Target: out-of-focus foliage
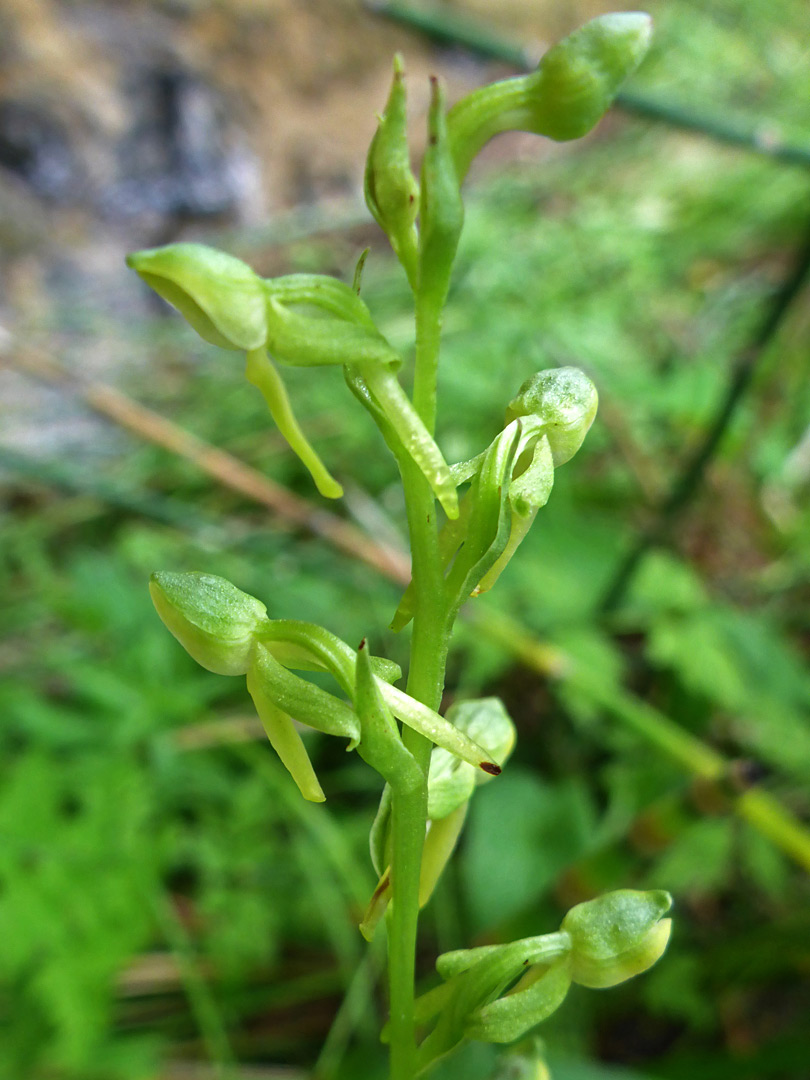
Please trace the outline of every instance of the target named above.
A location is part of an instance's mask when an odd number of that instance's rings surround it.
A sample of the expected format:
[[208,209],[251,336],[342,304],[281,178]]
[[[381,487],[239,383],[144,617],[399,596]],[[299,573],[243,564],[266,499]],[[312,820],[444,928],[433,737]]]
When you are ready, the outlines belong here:
[[[575,992],[545,1032],[555,1080],[800,1078],[806,1071],[810,915],[808,876],[776,845],[732,812],[737,793],[758,782],[807,823],[810,813],[810,680],[807,673],[810,527],[806,305],[798,304],[772,345],[696,500],[671,536],[671,547],[650,554],[609,625],[593,614],[620,558],[703,429],[810,224],[810,172],[638,120],[611,120],[587,146],[486,179],[471,198],[446,320],[440,440],[450,460],[476,455],[500,427],[503,407],[530,373],[544,366],[580,364],[598,384],[603,410],[575,467],[562,471],[549,505],[486,604],[511,613],[611,686],[623,683],[735,763],[724,783],[700,783],[568,684],[531,676],[474,624],[462,630],[450,694],[500,693],[519,726],[518,750],[504,775],[477,794],[457,866],[426,910],[425,986],[437,951],[554,930],[564,909],[595,892],[619,887],[666,888],[675,895],[677,918],[670,953],[652,973],[608,996]],[[401,660],[401,645],[386,629],[398,591],[313,538],[271,528],[255,505],[214,488],[191,464],[134,443],[104,464],[62,463],[84,494],[67,494],[45,481],[6,481],[2,514],[0,683],[0,1076],[12,1080],[148,1080],[173,1058],[310,1065],[324,1042],[345,989],[351,992],[323,1052],[319,1079],[381,1076],[374,961],[354,928],[372,882],[365,837],[378,793],[361,767],[315,735],[309,744],[329,799],[324,808],[303,805],[260,738],[244,695],[227,680],[198,670],[155,619],[145,586],[152,569],[201,569],[228,577],[280,615],[322,622],[350,642],[369,634],[376,650]],[[803,0],[655,3],[656,48],[637,85],[663,99],[746,121],[810,146],[808,14]],[[305,472],[267,425],[261,401],[223,361],[176,326],[158,322],[115,330],[155,354],[154,376],[131,392],[307,495]],[[403,517],[390,463],[335,372],[290,371],[291,392],[330,469],[340,478],[362,477],[363,490],[347,486],[347,510],[379,537],[402,535]],[[394,343],[409,348],[402,275],[373,253],[363,295]],[[359,240],[297,244],[284,257],[289,270],[350,268]],[[436,1077],[485,1080],[495,1066],[489,1048],[472,1047]]]

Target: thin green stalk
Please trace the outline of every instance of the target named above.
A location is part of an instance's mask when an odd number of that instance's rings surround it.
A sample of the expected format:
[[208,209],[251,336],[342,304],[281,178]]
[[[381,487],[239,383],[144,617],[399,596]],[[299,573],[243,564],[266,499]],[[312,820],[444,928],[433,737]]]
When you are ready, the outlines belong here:
[[[416,760],[424,780],[416,790],[393,790],[392,813],[392,906],[389,924],[389,953],[391,1080],[412,1080],[416,1070],[416,1047],[414,1033],[415,960],[422,853],[427,821],[427,777],[432,747],[428,739],[407,727],[403,729],[403,741]],[[415,605],[407,691],[412,697],[437,710],[443,693],[449,636],[437,526],[437,511],[434,496],[423,476],[412,462],[401,461],[412,553]],[[439,309],[418,292],[416,299],[417,336],[414,405],[431,434],[435,427],[436,403],[436,376],[441,325]]]

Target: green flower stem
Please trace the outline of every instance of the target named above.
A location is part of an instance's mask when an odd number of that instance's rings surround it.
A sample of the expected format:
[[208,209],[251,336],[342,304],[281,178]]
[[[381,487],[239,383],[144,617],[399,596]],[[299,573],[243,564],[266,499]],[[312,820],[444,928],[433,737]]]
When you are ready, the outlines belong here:
[[[392,904],[389,920],[390,1040],[390,1080],[413,1080],[416,1070],[416,1049],[414,1036],[415,956],[422,854],[427,821],[427,777],[432,746],[429,740],[406,725],[403,729],[403,742],[416,760],[423,782],[413,790],[392,790]],[[415,611],[407,691],[412,697],[433,709],[439,708],[443,691],[450,632],[445,602],[434,496],[418,467],[411,461],[401,460],[412,552]]]
[[[416,1049],[414,1035],[415,956],[422,855],[427,824],[427,781],[432,745],[426,737],[403,725],[403,742],[417,763],[423,779],[419,787],[411,791],[392,791],[392,904],[389,918],[390,1042],[390,1080],[413,1080],[416,1070]],[[435,497],[421,470],[412,460],[401,456],[398,461],[403,481],[411,548],[414,614],[407,691],[413,698],[438,711],[444,688],[447,655],[452,627],[446,603]],[[413,405],[431,436],[435,432],[437,376],[443,299],[417,287],[415,298],[416,344]]]
[[434,435],[436,416],[437,374],[439,347],[442,321],[441,308],[441,299],[437,304],[437,298],[424,292],[419,292],[416,297],[415,313],[416,317],[416,345],[413,400],[414,406],[431,435]]

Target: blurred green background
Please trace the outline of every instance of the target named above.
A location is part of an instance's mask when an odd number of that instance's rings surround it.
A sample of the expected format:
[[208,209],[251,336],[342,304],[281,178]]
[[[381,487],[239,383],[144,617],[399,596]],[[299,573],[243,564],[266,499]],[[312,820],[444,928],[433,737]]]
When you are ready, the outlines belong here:
[[[314,734],[307,741],[329,801],[305,805],[263,739],[241,683],[199,670],[156,620],[145,585],[152,569],[205,569],[266,600],[271,615],[308,619],[403,662],[406,646],[386,629],[400,590],[376,565],[404,546],[404,513],[393,467],[335,371],[290,371],[294,402],[347,499],[325,508],[240,372],[154,303],[121,266],[126,249],[183,237],[224,245],[266,274],[308,269],[348,276],[362,247],[372,244],[363,293],[384,332],[409,355],[413,340],[405,281],[358,201],[363,151],[383,102],[391,53],[401,49],[412,77],[415,132],[425,111],[425,71],[443,73],[455,94],[511,69],[348,2],[5,2],[1,5],[0,202],[2,360],[0,422],[0,746],[0,1076],[4,1080],[381,1079],[382,942],[368,950],[355,927],[374,882],[366,845],[380,785],[360,760]],[[470,605],[451,664],[447,701],[484,693],[501,695],[519,728],[519,746],[504,776],[478,793],[457,860],[424,914],[419,967],[427,988],[437,951],[553,930],[569,905],[613,887],[666,887],[676,896],[675,930],[668,955],[648,976],[606,993],[577,991],[542,1030],[555,1080],[797,1080],[808,1075],[810,992],[810,510],[810,320],[805,279],[810,238],[810,13],[805,0],[658,0],[654,49],[628,91],[653,107],[617,110],[583,143],[562,148],[517,136],[491,146],[469,185],[467,219],[446,318],[439,439],[451,461],[477,454],[500,428],[503,406],[526,376],[545,366],[580,364],[600,387],[601,416],[494,593]],[[419,9],[532,50],[610,6],[597,3],[425,3]],[[476,1044],[435,1073],[438,1080],[486,1080],[496,1066],[492,1048]],[[232,456],[216,459],[185,430]],[[267,489],[234,458],[273,480]]]

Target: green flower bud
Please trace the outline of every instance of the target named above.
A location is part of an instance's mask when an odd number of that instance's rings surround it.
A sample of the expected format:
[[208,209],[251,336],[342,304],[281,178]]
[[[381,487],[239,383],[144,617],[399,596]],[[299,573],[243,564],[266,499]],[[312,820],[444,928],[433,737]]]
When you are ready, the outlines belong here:
[[183,573],[155,572],[150,579],[150,591],[155,608],[165,625],[195,660],[210,671],[226,675],[244,675],[249,668],[256,637],[269,623],[265,605],[221,577],[195,572]]
[[571,909],[562,921],[561,930],[570,936],[572,947],[572,980],[589,988],[603,988],[615,985],[646,971],[660,958],[666,948],[671,930],[671,919],[661,918],[671,909],[672,899],[668,893],[660,890],[644,892],[632,890],[619,890],[578,905]]
[[179,243],[128,255],[126,262],[150,287],[180,312],[203,339],[215,345],[232,350],[247,350],[261,347],[267,339],[266,297],[262,281],[247,264],[232,256],[201,244]]
[[463,180],[473,159],[490,138],[504,131],[523,130],[562,141],[581,137],[593,128],[609,107],[626,78],[636,69],[648,49],[652,27],[651,17],[639,11],[598,16],[549,50],[533,73],[495,83],[478,89],[460,101],[451,110],[447,119],[450,146],[459,182]]
[[464,211],[456,172],[448,139],[444,91],[438,79],[431,78],[431,101],[428,116],[428,143],[422,165],[419,225],[419,288],[436,309],[440,309],[447,294],[451,271],[463,225]]
[[522,384],[518,393],[506,408],[506,424],[519,417],[530,417],[538,422],[538,431],[548,438],[555,468],[571,459],[581,445],[595,417],[598,404],[598,394],[591,380],[578,368],[565,367],[544,370],[533,375]]
[[394,60],[394,74],[389,98],[368,152],[365,175],[365,200],[376,221],[389,237],[392,247],[406,271],[411,286],[415,288],[417,269],[417,236],[415,221],[419,208],[419,188],[411,169],[407,135],[406,97],[402,59],[398,54]]

